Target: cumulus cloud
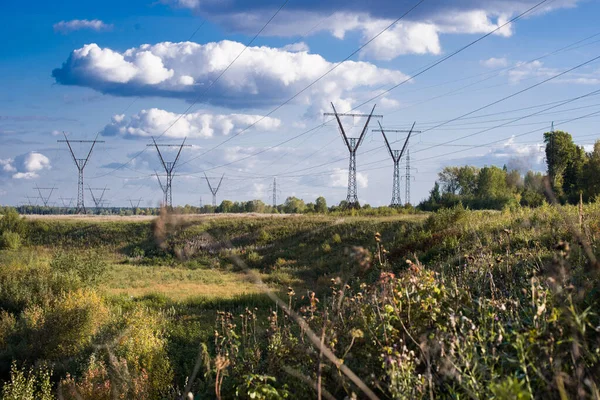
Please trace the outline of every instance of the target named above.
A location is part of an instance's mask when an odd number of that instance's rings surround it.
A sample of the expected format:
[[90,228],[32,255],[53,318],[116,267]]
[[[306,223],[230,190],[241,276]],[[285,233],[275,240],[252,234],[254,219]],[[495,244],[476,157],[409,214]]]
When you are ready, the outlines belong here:
[[505,58],[495,58],[493,57],[486,60],[481,60],[480,63],[483,66],[487,68],[502,68],[507,66],[509,61]]
[[[515,84],[525,80],[538,78],[543,79],[547,79],[560,73],[564,70],[545,66],[543,62],[539,61],[534,61],[532,62],[517,62],[513,68],[508,73],[509,82]],[[588,72],[571,72],[551,81],[554,83],[560,83],[588,85],[596,85],[600,84],[600,71],[592,71]]]
[[6,159],[0,159],[0,175],[10,176],[14,179],[36,179],[41,171],[51,169],[51,164],[49,158],[42,154],[34,151],[19,156],[18,157]]
[[308,45],[304,42],[299,42],[297,43],[289,44],[284,46],[281,50],[292,52],[307,52],[310,50]]
[[[332,173],[329,177],[329,184],[333,187],[348,187],[348,169],[335,168]],[[364,173],[357,172],[356,177],[357,184],[359,188],[368,188],[368,175]]]
[[[440,34],[474,34],[488,32],[504,24],[511,18],[537,4],[538,0],[490,0],[484,2],[480,0],[439,0],[432,4],[426,3],[420,5],[365,49],[361,55],[381,59],[391,59],[403,54],[437,54],[441,53]],[[262,34],[287,37],[328,32],[338,38],[343,38],[348,30],[361,32],[363,43],[412,8],[414,2],[407,0],[373,0],[368,2],[357,0],[333,0],[325,2],[317,0],[288,3]],[[224,2],[191,0],[160,0],[166,4],[180,8],[188,8],[231,30],[246,33],[253,33],[263,25],[267,17],[280,7],[278,0],[268,0],[257,3],[238,0]],[[573,7],[581,0],[556,0],[538,8],[530,16],[544,13],[560,8]],[[497,31],[496,35],[507,37],[513,35],[513,28],[510,24]]]
[[[207,89],[244,48],[243,44],[226,40],[221,42],[202,44],[187,42],[174,43],[166,42],[150,45],[145,45],[120,52],[91,43],[73,51],[62,67],[54,70],[52,74],[58,84],[89,87],[101,92],[122,96],[155,96],[177,98],[193,101],[199,98],[203,102],[234,108],[263,107],[279,104],[298,92],[331,68],[332,64],[319,55],[267,47],[250,47],[211,88]],[[348,95],[364,88],[398,83],[406,78],[402,72],[378,67],[368,62],[347,61],[329,74],[327,78],[312,87],[295,100],[299,103],[323,108],[331,100],[349,105],[355,101]]]
[[[189,137],[194,138],[208,138],[218,135],[224,136],[238,132],[250,125],[256,123],[253,128],[265,131],[274,131],[281,126],[281,120],[274,118],[266,117],[261,120],[262,116],[258,115],[236,114],[221,115],[204,112],[189,113],[177,119],[181,115],[155,108],[144,110],[127,118],[123,115],[115,115],[110,124],[106,125],[102,132],[102,136],[114,136],[118,135],[127,138],[157,136],[166,131],[164,137],[179,138]],[[176,120],[178,121],[171,127]]]
[[103,21],[97,19],[91,20],[84,19],[82,20],[74,19],[76,20],[65,21],[61,21],[53,25],[54,31],[59,33],[66,34],[74,31],[86,29],[97,31],[104,31],[112,29],[113,25],[104,23]]
[[485,153],[477,156],[470,156],[463,158],[450,160],[446,163],[449,165],[473,165],[481,167],[488,165],[494,165],[501,166],[506,165],[510,170],[515,169],[523,173],[529,170],[540,171],[545,171],[546,167],[545,160],[545,147],[543,143],[518,143],[514,137],[505,142],[489,150]]

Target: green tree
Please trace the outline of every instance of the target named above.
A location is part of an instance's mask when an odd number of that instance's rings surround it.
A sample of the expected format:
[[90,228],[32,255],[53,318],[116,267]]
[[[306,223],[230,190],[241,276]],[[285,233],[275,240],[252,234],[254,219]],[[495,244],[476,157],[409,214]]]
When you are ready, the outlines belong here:
[[327,213],[328,210],[326,200],[323,196],[321,196],[317,198],[315,202],[315,211],[318,213]]
[[[584,172],[586,165],[588,162],[588,156],[583,148],[579,146],[575,146],[572,157],[567,164],[563,176],[562,188],[567,201],[572,204],[578,203],[580,195],[588,186],[584,184]],[[585,197],[590,197],[587,193]]]
[[479,171],[476,195],[480,198],[493,198],[504,197],[509,193],[506,181],[506,171],[495,166],[488,167],[486,166]]
[[289,214],[296,213],[303,213],[305,210],[306,206],[303,200],[299,199],[295,197],[292,196],[287,198],[284,204],[283,209],[284,212]]
[[563,195],[563,188],[564,174],[570,161],[575,157],[577,147],[573,142],[572,136],[568,133],[562,131],[544,132],[544,141],[546,144],[545,152],[548,169],[548,175],[552,189],[560,199]]
[[233,212],[234,208],[234,203],[229,200],[223,200],[221,204],[217,207],[216,212],[221,213],[228,213]]
[[597,199],[600,194],[600,141],[597,141],[591,154],[589,155],[587,164],[582,175],[582,180],[581,185],[584,189],[584,192],[587,199]]

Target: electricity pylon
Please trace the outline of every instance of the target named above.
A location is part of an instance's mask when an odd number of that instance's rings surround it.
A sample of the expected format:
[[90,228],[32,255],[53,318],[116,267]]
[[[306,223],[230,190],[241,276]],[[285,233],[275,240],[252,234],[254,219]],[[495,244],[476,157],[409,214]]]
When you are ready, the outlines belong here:
[[[75,163],[78,170],[78,188],[77,203],[76,214],[83,213],[85,214],[86,212],[84,201],[84,169],[91,155],[93,149],[96,143],[104,143],[104,141],[97,141],[98,134],[94,140],[69,140],[64,132],[63,133],[66,140],[59,140],[56,142],[62,143],[66,142],[71,153],[73,160]],[[71,143],[92,143],[92,144],[86,158],[77,158],[71,146]]]
[[[132,211],[134,212],[134,214],[136,213],[142,200],[142,198],[137,198],[139,199],[128,199],[130,203]],[[135,202],[135,207],[134,205]]]
[[273,195],[272,193],[273,199],[273,208],[276,209],[277,207],[277,185],[276,178],[274,178],[273,181]]
[[[333,113],[324,113],[325,116],[335,116],[339,126],[340,132],[350,154],[349,160],[348,183],[347,199],[346,200],[348,208],[357,208],[359,205],[357,191],[357,186],[356,177],[357,173],[356,166],[356,152],[362,142],[368,127],[371,118],[383,118],[383,115],[372,115],[376,106],[375,104],[370,114],[355,114],[349,113],[341,114],[337,112],[332,102]],[[339,116],[367,117],[367,120],[359,138],[349,138],[346,134]]]
[[71,208],[74,198],[66,198],[60,197],[59,200],[61,200],[62,203],[64,208]]
[[[153,145],[156,149],[167,176],[166,179],[166,183],[163,187],[159,177],[159,182],[164,193],[164,205],[170,208],[172,207],[172,187],[173,173],[174,169],[182,151],[183,147],[192,147],[189,145],[185,145],[186,138],[185,137],[181,145],[173,144],[157,144],[153,136],[152,138],[153,144],[146,145],[152,147]],[[179,147],[179,150],[176,156],[174,161],[170,162],[166,162],[163,157],[159,147]]]
[[[400,189],[400,161],[404,153],[407,149],[408,142],[413,132],[421,133],[418,131],[414,131],[415,121],[410,130],[404,130],[390,129],[384,130],[380,123],[379,124],[380,129],[375,131],[380,131],[383,136],[390,155],[392,157],[394,164],[392,199],[389,207],[398,207],[402,205]],[[401,150],[393,150],[389,142],[385,133],[386,132],[408,133],[407,137]],[[410,191],[409,187],[407,184],[407,199],[410,195]],[[410,178],[406,181],[409,182]]]
[[411,204],[411,196],[410,189],[411,181],[414,177],[411,176],[411,171],[412,169],[410,165],[410,152],[411,151],[407,150],[406,164],[405,185],[405,204],[407,205]]
[[205,177],[208,184],[210,190],[212,194],[212,201],[213,207],[216,207],[217,205],[217,198],[216,196],[218,192],[221,185],[222,181],[224,177],[224,173],[222,176],[217,187],[215,188],[213,188],[208,178],[205,173]]
[[[101,209],[103,204],[103,198],[107,190],[111,190],[106,187],[102,188],[92,188],[88,186],[88,189],[91,195],[97,211]],[[94,196],[94,191],[102,191],[99,197]]]
[[[28,200],[28,205],[32,207],[35,206],[37,206],[37,201],[35,201],[38,197],[34,197],[26,196],[26,197]],[[34,200],[33,204],[32,202],[32,199],[34,199]]]
[[[39,196],[39,197],[42,201],[45,207],[48,207],[50,198],[53,192],[56,188],[55,187],[49,188],[45,188],[43,187],[41,188],[36,185],[35,189],[37,189]],[[47,191],[49,190],[50,191],[48,195],[49,196],[43,196],[42,191],[42,190]]]

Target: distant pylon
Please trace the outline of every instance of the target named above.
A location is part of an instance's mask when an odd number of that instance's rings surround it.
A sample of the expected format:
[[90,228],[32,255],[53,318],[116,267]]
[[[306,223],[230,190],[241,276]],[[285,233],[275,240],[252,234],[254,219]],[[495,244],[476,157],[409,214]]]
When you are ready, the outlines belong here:
[[[185,145],[186,138],[185,137],[181,145],[169,144],[157,144],[153,136],[152,138],[153,144],[146,145],[150,147],[154,146],[156,149],[167,176],[166,177],[166,183],[163,187],[159,177],[159,183],[164,193],[164,200],[163,204],[171,209],[172,206],[172,187],[173,173],[174,169],[182,151],[183,147],[192,147],[189,145]],[[176,156],[174,161],[170,162],[166,162],[163,157],[159,147],[179,147],[179,150]]]
[[[39,196],[39,197],[42,201],[45,207],[48,207],[50,198],[53,192],[56,188],[55,187],[49,188],[43,187],[41,188],[36,185],[35,189],[37,189]],[[50,191],[48,195],[49,196],[43,196],[42,191],[43,190],[48,190]]]
[[216,196],[218,192],[224,177],[224,173],[222,176],[217,187],[215,188],[213,188],[208,178],[205,173],[205,177],[208,184],[210,190],[212,194],[212,203],[213,207],[217,207],[217,198]]
[[[88,186],[88,189],[95,205],[96,210],[99,211],[102,207],[103,202],[103,198],[105,194],[106,191],[109,190],[106,186],[103,188],[92,188]],[[94,191],[101,191],[101,193],[99,197],[94,196]]]
[[[66,142],[71,153],[73,160],[75,163],[78,170],[78,187],[77,204],[76,213],[86,213],[84,201],[84,169],[91,155],[93,149],[96,143],[104,143],[104,141],[97,141],[98,134],[94,140],[69,140],[64,132],[63,133],[65,140],[59,140],[56,142],[62,143]],[[77,158],[71,146],[71,143],[92,143],[92,144],[86,158]]]
[[[142,199],[143,198],[138,198],[140,199],[128,199],[130,203],[132,211],[133,210],[135,210],[139,208],[139,204],[141,203]],[[134,205],[135,202],[135,207]]]
[[74,198],[65,198],[61,197],[58,199],[60,199],[62,203],[64,208],[71,208]]
[[[372,115],[376,106],[375,104],[370,114],[357,114],[347,113],[343,114],[337,113],[337,112],[332,102],[333,113],[324,113],[325,116],[332,115],[336,117],[342,137],[349,151],[348,189],[346,203],[348,208],[357,208],[359,205],[358,198],[356,177],[357,173],[356,164],[356,152],[362,142],[368,127],[368,125],[372,117],[379,118],[383,118],[383,115]],[[367,120],[359,138],[349,138],[346,134],[339,116],[367,117]]]
[[277,187],[276,178],[274,178],[273,183],[273,208],[277,208]]
[[386,145],[394,163],[393,183],[392,194],[392,199],[389,207],[400,207],[402,204],[400,189],[400,161],[407,147],[410,138],[413,132],[420,132],[413,130],[416,123],[415,121],[410,130],[386,130],[389,132],[407,132],[408,134],[401,151],[392,149],[384,130],[380,123],[379,124],[380,129],[375,131],[381,131],[385,141]]
[[406,164],[405,185],[405,205],[410,205],[411,203],[411,182],[414,177],[410,175],[412,170],[410,163],[410,153],[408,149],[407,150]]

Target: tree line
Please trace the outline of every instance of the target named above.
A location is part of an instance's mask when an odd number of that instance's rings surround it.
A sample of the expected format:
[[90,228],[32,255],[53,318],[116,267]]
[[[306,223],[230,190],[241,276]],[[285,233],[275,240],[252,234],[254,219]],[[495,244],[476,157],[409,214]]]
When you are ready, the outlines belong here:
[[554,199],[563,204],[576,204],[581,200],[587,202],[596,200],[600,194],[600,141],[596,142],[591,152],[586,152],[583,146],[575,144],[571,135],[563,131],[544,132],[546,173],[527,171],[524,175],[518,170],[510,170],[506,167],[488,166],[481,168],[473,166],[447,166],[438,174],[438,178],[427,199],[420,204],[419,208],[426,211],[432,211],[442,208],[452,207],[461,204],[472,209],[501,209],[518,205],[530,207],[536,207]]

